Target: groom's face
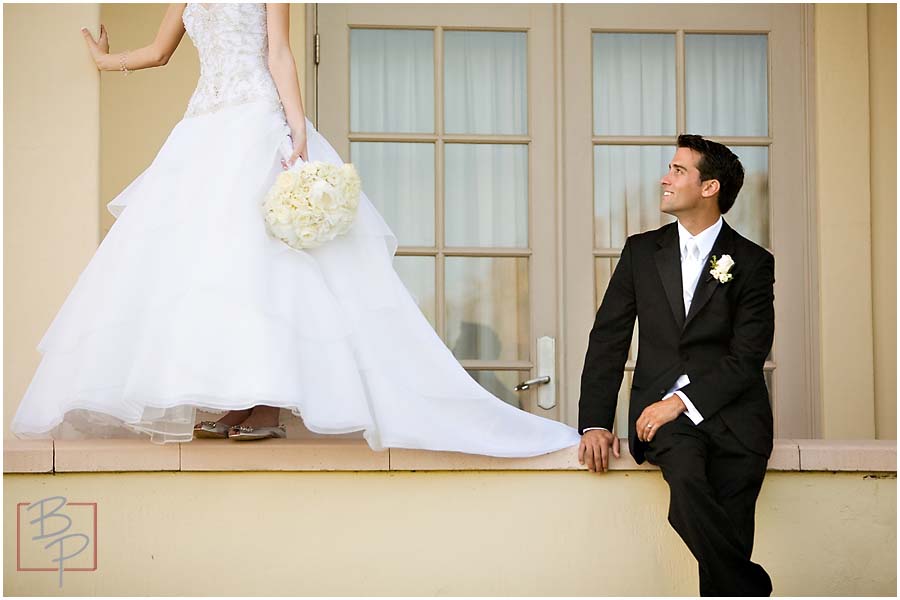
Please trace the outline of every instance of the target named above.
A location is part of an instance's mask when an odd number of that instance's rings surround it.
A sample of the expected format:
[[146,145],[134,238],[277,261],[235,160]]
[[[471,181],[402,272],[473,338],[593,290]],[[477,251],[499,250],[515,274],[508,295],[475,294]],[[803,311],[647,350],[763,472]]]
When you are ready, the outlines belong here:
[[700,178],[700,174],[697,165],[701,157],[699,153],[692,149],[679,147],[670,163],[668,172],[661,180],[661,198],[660,211],[676,216],[702,208],[704,200]]

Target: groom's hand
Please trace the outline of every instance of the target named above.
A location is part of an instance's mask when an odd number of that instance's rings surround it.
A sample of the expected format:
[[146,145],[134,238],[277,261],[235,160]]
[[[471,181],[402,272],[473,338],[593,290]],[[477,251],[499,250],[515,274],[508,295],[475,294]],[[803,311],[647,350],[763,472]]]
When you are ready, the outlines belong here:
[[586,463],[589,470],[593,472],[604,471],[608,471],[609,459],[609,447],[612,446],[613,455],[617,458],[620,458],[619,447],[620,443],[618,437],[608,431],[600,429],[596,429],[585,432],[582,436],[578,453],[580,464],[584,465]]
[[636,422],[636,435],[639,440],[645,442],[650,442],[656,434],[660,427],[676,419],[682,412],[686,411],[686,407],[682,401],[677,395],[674,394],[664,399],[654,403],[646,407]]

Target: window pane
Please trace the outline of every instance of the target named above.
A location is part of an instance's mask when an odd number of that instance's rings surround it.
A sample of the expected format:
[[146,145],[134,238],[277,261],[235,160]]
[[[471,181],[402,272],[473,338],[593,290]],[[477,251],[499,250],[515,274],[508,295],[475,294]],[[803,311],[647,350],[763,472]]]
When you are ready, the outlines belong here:
[[727,35],[691,34],[685,36],[686,70],[686,111],[688,132],[706,136],[766,136],[768,132],[767,36],[763,34],[749,35]]
[[435,259],[431,257],[411,256],[395,256],[393,263],[395,269],[403,283],[415,300],[420,309],[431,324],[432,328],[436,328]]
[[350,130],[356,132],[403,132],[434,133],[434,64],[433,31],[425,30],[350,29]]
[[446,246],[507,247],[524,248],[528,246],[528,145],[494,144],[446,144],[445,149],[445,198]]
[[530,390],[519,392],[514,391],[515,386],[529,378],[529,371],[495,371],[467,370],[470,376],[488,391],[507,403],[521,409],[521,400],[523,394],[534,393]]
[[769,225],[770,221],[769,217],[768,160],[768,147],[731,147],[740,159],[745,171],[744,183],[734,205],[725,216],[731,226],[735,228],[740,234],[765,247],[770,247]]
[[504,360],[527,360],[529,353],[530,327],[529,319],[528,268],[527,258],[505,257],[447,257],[445,265],[447,342],[457,359]]
[[661,180],[668,170],[668,164],[674,154],[674,148],[667,146],[594,146],[594,157],[595,248],[621,248],[629,235],[657,228],[664,224],[674,221],[673,217],[660,212]]
[[357,168],[366,194],[397,236],[400,246],[434,246],[434,199],[434,145],[430,143],[402,143],[352,142],[351,147],[351,160]]
[[674,135],[676,114],[675,55],[675,34],[650,34],[594,33],[593,38],[593,99],[594,135]]
[[527,134],[527,57],[525,32],[465,31],[447,31],[444,36],[444,67],[445,129],[447,133],[490,134]]

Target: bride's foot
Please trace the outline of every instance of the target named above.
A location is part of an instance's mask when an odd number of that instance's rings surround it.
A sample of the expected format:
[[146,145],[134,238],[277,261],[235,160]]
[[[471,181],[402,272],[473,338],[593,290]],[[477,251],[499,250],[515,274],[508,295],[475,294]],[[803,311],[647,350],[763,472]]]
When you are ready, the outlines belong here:
[[250,416],[242,423],[231,428],[228,433],[228,438],[237,441],[250,440],[260,440],[270,438],[286,438],[285,426],[278,424],[280,411],[279,407],[260,405],[254,408]]
[[229,429],[242,421],[250,415],[252,409],[230,411],[217,422],[211,421],[202,421],[194,425],[194,437],[199,438],[205,438],[220,439],[227,438]]
[[224,425],[230,428],[230,427],[241,423],[251,415],[253,408],[230,411],[215,423],[219,425]]
[[[254,428],[263,427],[273,427],[279,424],[280,407],[262,405],[257,405],[248,412],[248,416],[238,424],[245,426]],[[234,426],[239,423],[233,423]]]

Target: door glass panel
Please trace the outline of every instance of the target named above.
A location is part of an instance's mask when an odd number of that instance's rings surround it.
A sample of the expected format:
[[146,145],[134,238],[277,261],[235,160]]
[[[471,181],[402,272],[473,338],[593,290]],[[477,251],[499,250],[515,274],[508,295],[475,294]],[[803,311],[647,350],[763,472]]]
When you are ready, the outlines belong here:
[[529,355],[530,329],[529,320],[528,263],[526,258],[510,257],[448,257],[445,263],[447,344],[458,359],[502,360],[527,360]]
[[395,256],[393,264],[401,280],[415,300],[420,309],[431,324],[434,329],[436,325],[435,263],[435,259],[431,257],[413,256]]
[[515,386],[521,382],[529,379],[530,375],[528,371],[501,371],[467,370],[470,375],[476,381],[487,390],[502,400],[518,408],[521,408],[521,400],[524,399],[523,394],[531,393],[530,390],[519,392],[514,391]]
[[494,144],[446,144],[445,149],[445,213],[447,246],[507,247],[524,248],[528,246],[528,145]]
[[525,32],[471,31],[446,31],[444,35],[444,116],[446,133],[463,134],[527,134],[527,57]]
[[674,135],[676,127],[675,34],[615,33],[594,33],[593,38],[593,119],[595,135]]
[[350,30],[350,131],[358,132],[434,133],[434,35],[432,30],[376,29],[355,29]]
[[594,218],[595,248],[621,248],[629,235],[657,228],[664,224],[674,221],[673,217],[660,212],[661,179],[668,170],[668,164],[674,154],[674,148],[670,146],[602,146],[594,146]]
[[686,82],[686,112],[688,132],[706,136],[768,136],[768,89],[767,34],[742,35],[722,34],[687,34],[685,38]]
[[351,161],[356,165],[368,197],[396,235],[401,246],[434,246],[435,219],[434,208],[435,175],[434,144],[426,143],[351,142]]
[[743,185],[733,206],[725,216],[729,223],[744,236],[765,247],[770,248],[770,211],[768,159],[769,147],[742,147],[732,146],[731,148],[738,156],[744,168],[745,174]]

